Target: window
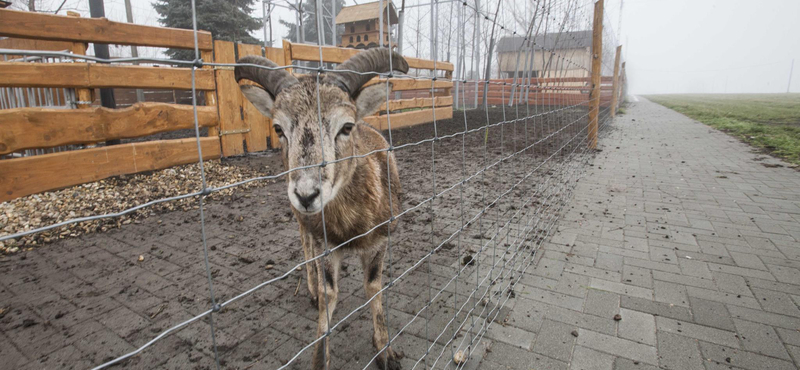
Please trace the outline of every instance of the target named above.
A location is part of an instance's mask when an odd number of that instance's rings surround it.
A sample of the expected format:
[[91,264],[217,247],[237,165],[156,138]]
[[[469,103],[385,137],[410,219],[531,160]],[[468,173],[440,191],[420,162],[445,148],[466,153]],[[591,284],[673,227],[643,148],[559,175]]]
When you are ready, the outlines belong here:
[[388,35],[385,35],[385,41],[388,41]]
[[350,36],[349,39],[350,42],[352,43],[354,39],[353,36]]
[[364,37],[364,41],[368,41],[369,40],[368,35],[365,35]]
[[368,23],[366,25],[366,30],[369,31],[370,31],[371,27],[371,25],[372,24]]
[[355,27],[351,25],[350,29],[351,33],[354,33],[355,31]]
[[361,35],[357,36],[357,41],[360,42],[361,40],[361,36],[359,36]]

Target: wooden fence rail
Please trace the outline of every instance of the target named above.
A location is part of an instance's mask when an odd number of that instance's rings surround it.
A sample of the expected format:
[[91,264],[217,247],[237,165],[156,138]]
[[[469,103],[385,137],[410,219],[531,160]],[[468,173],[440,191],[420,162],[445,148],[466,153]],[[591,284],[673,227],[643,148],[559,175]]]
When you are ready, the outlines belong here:
[[[194,49],[194,32],[190,30],[139,25],[128,23],[113,22],[105,18],[81,18],[3,9],[0,12],[0,35],[11,37],[29,38],[42,40],[102,43],[111,44]],[[198,47],[200,51],[212,49],[212,37],[210,33],[205,31],[199,31],[197,35]]]
[[[197,142],[195,138],[164,140],[116,145],[12,159],[0,160],[0,197],[0,202],[32,194],[91,182],[118,175],[129,174],[166,168],[178,165],[198,162]],[[219,158],[220,154],[219,140],[213,137],[201,138],[203,159]]]
[[[110,65],[91,63],[40,63],[8,62],[1,65],[0,72],[0,82],[5,87],[55,87],[98,88],[124,87],[129,88],[182,89],[191,89],[191,68],[173,68],[157,67]],[[201,90],[214,90],[215,86],[213,72],[206,70],[197,70],[196,75],[196,89]]]
[[[512,90],[513,92],[513,101],[518,103],[525,104],[527,96],[527,103],[533,105],[548,105],[569,106],[573,105],[588,106],[591,100],[589,92],[591,88],[585,85],[589,78],[575,77],[565,78],[546,78],[532,79],[531,85],[514,88],[512,79],[491,79],[487,91],[487,104],[492,105],[507,104],[512,101]],[[600,106],[607,107],[611,105],[613,88],[611,77],[603,77],[601,87]],[[459,88],[466,101],[471,102],[476,92],[475,81],[470,81]],[[485,81],[477,81],[477,96],[480,103],[483,98]],[[523,83],[527,85],[527,79],[524,83],[518,79],[517,83]]]
[[[138,103],[133,106],[122,109],[111,109],[99,107],[73,110],[38,108],[20,108],[0,110],[0,124],[3,128],[0,132],[0,155],[33,148],[47,148],[73,144],[85,144],[102,142],[108,140],[134,138],[165,132],[194,127],[193,106],[158,103]],[[199,127],[217,126],[218,120],[215,107],[201,106],[197,108]]]

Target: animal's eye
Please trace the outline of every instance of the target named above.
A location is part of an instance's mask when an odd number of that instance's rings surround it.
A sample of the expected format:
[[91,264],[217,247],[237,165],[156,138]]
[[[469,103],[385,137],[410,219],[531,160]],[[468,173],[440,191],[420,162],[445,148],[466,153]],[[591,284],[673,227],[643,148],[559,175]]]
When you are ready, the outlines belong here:
[[284,137],[284,133],[282,129],[279,125],[274,125],[273,127],[277,135],[282,138]]
[[346,135],[344,136],[350,135],[351,132],[354,126],[354,123],[351,123],[349,122],[344,124],[339,133],[339,135]]

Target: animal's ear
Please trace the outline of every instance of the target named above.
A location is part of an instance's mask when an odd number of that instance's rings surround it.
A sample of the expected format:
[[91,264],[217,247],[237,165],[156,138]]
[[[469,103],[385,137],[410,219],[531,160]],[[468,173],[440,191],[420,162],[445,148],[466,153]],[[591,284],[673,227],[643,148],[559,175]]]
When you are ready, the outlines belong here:
[[268,118],[272,118],[272,114],[271,111],[273,107],[274,101],[272,97],[267,91],[260,87],[255,85],[240,85],[240,88],[243,94],[258,110]]
[[[357,120],[375,113],[386,100],[387,96],[387,87],[382,83],[372,85],[362,88],[354,100],[355,100],[357,111]],[[391,92],[391,84],[389,89]]]

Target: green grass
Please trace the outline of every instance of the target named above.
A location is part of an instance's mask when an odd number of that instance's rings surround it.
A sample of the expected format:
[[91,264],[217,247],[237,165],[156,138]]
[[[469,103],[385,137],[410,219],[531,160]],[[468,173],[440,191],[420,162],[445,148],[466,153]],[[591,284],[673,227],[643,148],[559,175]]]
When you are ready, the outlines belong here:
[[688,94],[684,95],[657,95],[647,96],[648,99],[736,137],[775,156],[780,157],[794,164],[800,164],[800,94],[739,94],[733,95]]

